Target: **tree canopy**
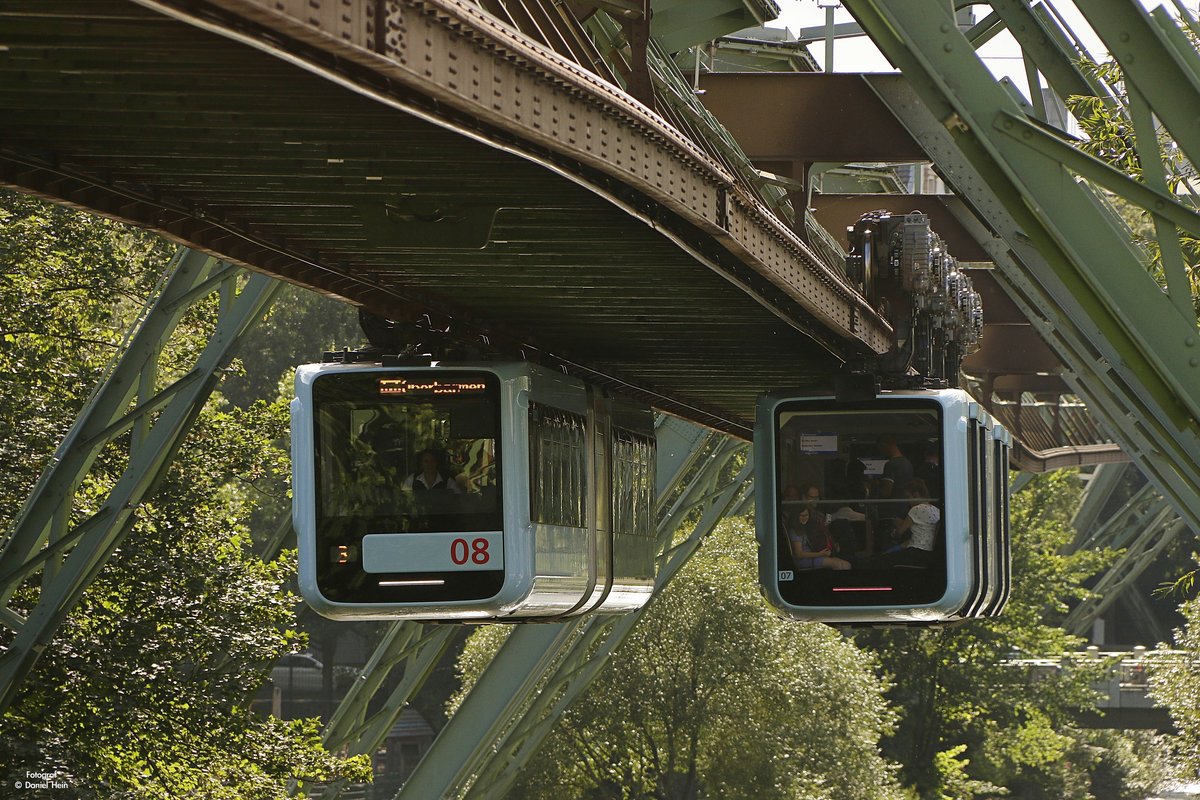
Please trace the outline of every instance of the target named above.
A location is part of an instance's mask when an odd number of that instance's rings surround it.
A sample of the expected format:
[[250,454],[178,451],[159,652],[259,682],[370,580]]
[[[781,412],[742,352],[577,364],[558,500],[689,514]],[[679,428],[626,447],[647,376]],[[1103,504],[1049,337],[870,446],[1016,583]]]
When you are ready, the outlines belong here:
[[1060,552],[1075,536],[1068,522],[1079,501],[1080,483],[1072,470],[1041,475],[1012,498],[1013,590],[1011,601],[1000,618],[970,622],[948,630],[874,632],[860,636],[860,643],[873,649],[894,685],[889,695],[902,717],[895,734],[886,741],[885,752],[903,765],[902,778],[923,798],[966,798],[1002,794],[1017,798],[1091,798],[1103,783],[1109,797],[1139,797],[1162,776],[1154,770],[1163,766],[1153,737],[1095,732],[1080,727],[1080,716],[1095,709],[1096,696],[1090,685],[1104,672],[1105,664],[1081,659],[1057,668],[1033,665],[1035,659],[1058,665],[1064,653],[1081,649],[1083,642],[1060,628],[1070,602],[1085,595],[1084,582],[1114,556],[1102,551]]
[[[0,727],[0,780],[11,781],[30,771],[51,772],[70,784],[72,796],[151,798],[284,798],[291,780],[327,780],[344,775],[363,780],[368,774],[365,759],[342,760],[320,747],[316,720],[283,721],[250,713],[250,699],[266,679],[270,662],[302,643],[294,627],[295,597],[284,588],[294,569],[292,554],[265,563],[254,554],[247,522],[255,501],[246,488],[284,467],[287,407],[281,402],[223,409],[218,398],[205,407],[159,488],[138,511],[135,527],[46,649]],[[172,250],[154,236],[13,194],[0,193],[0,334],[5,356],[0,408],[0,453],[6,461],[0,498],[0,526],[9,527],[37,476],[155,286]],[[86,517],[117,477],[128,441],[116,441],[99,459],[75,498],[74,517]],[[161,359],[164,376],[182,370],[208,334],[211,314],[202,306],[188,315]],[[19,590],[14,606],[33,602],[36,583]],[[13,635],[4,628],[0,646],[8,647]]]
[[[754,537],[747,519],[724,522],[653,604],[584,696],[565,713],[511,795],[526,798],[603,798],[682,800],[701,797],[744,798],[890,798],[900,796],[891,765],[880,756],[878,741],[893,725],[871,657],[825,625],[787,623],[768,612],[753,582]],[[468,689],[501,642],[505,631],[490,626],[476,633],[459,663]]]

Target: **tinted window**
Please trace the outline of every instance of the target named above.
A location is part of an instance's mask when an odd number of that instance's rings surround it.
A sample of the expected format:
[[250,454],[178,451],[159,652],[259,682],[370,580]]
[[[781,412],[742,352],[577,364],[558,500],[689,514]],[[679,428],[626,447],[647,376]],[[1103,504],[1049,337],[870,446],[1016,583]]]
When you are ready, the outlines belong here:
[[399,575],[412,578],[414,573],[366,573],[362,571],[362,537],[373,534],[437,533],[462,534],[502,530],[499,380],[484,372],[378,372],[329,373],[315,378],[313,385],[316,457],[318,582],[328,599],[345,602],[386,602],[481,598],[496,594],[500,580],[491,571],[440,575],[440,585],[399,592],[382,588],[379,584]]
[[941,494],[943,453],[941,407],[934,401],[915,399],[850,405],[806,400],[781,404],[776,411],[775,535],[777,540],[779,593],[789,604],[800,606],[904,606],[935,602],[946,592],[944,527],[948,499]]

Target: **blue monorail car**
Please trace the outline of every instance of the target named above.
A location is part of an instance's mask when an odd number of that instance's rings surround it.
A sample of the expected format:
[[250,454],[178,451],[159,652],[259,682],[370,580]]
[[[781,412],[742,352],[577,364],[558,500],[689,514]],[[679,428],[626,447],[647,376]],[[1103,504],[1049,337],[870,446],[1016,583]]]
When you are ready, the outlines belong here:
[[756,513],[761,587],[769,603],[785,617],[841,624],[934,624],[999,614],[1008,599],[1011,581],[1007,473],[1011,435],[962,390],[889,391],[857,403],[777,391],[759,397],[756,425]]
[[487,362],[384,367],[378,364],[311,364],[297,369],[292,407],[293,514],[299,547],[301,592],[309,604],[326,617],[351,620],[378,619],[545,621],[593,612],[623,612],[641,607],[652,594],[656,558],[654,509],[656,452],[652,411],[610,396],[574,378],[524,362]]

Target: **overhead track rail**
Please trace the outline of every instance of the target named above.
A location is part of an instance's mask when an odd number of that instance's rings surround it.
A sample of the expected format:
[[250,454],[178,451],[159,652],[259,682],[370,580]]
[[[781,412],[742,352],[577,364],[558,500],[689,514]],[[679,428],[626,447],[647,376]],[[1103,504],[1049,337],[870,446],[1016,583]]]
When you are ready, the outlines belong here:
[[708,426],[748,437],[755,391],[765,386],[816,380],[843,360],[887,350],[893,331],[859,294],[764,204],[755,190],[655,112],[585,68],[501,23],[472,4],[450,0],[364,2],[348,8],[340,2],[109,0],[46,5],[28,0],[3,0],[0,111],[10,122],[0,134],[0,183],[149,227],[229,260],[349,300],[391,319],[429,318],[433,327],[576,372]]

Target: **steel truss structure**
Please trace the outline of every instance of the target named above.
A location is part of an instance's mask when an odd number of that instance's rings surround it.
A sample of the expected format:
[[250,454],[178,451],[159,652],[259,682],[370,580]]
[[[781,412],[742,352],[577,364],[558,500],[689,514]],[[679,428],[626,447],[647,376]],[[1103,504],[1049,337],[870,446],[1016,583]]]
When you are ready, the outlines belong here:
[[[1079,6],[1124,71],[1126,95],[1079,67],[1083,47],[1049,7],[1020,0],[993,0],[990,14],[968,31],[958,28],[952,5],[897,0],[845,0],[863,28],[904,75],[866,79],[965,202],[950,208],[994,260],[999,281],[1070,371],[1065,376],[1153,482],[1102,526],[1099,501],[1120,479],[1120,471],[1098,471],[1076,523],[1084,533],[1075,545],[1125,547],[1126,553],[1097,587],[1102,597],[1073,611],[1067,626],[1084,631],[1172,538],[1200,525],[1200,340],[1181,236],[1200,237],[1200,215],[1171,186],[1178,175],[1162,150],[1161,133],[1169,134],[1192,164],[1200,163],[1200,136],[1191,119],[1200,104],[1200,60],[1184,29],[1200,36],[1200,25],[1187,11],[1146,13],[1135,0],[1088,0]],[[475,6],[444,0],[357,4],[371,12],[341,30],[345,4],[296,0],[138,0],[138,4],[210,31],[218,38],[293,59],[307,72],[470,141],[495,139],[527,161],[542,161],[745,290],[792,330],[825,339],[792,317],[797,308],[829,327],[838,343],[864,353],[885,350],[890,327],[786,226],[747,187],[733,141],[711,141],[711,153],[666,124],[659,112],[627,98],[571,60],[534,48]],[[191,251],[182,251],[156,299],[56,453],[0,550],[0,623],[8,628],[0,658],[0,711],[8,707],[57,628],[130,529],[138,509],[167,467],[237,347],[271,302],[278,283]],[[638,615],[516,627],[400,794],[402,798],[504,796],[568,705],[583,692],[640,619]],[[752,493],[743,445],[672,419],[659,426],[659,570],[656,592],[670,581],[722,517],[744,511]],[[399,623],[391,627],[324,731],[328,748],[373,753],[450,644],[457,627]],[[1045,81],[1057,95],[1093,97],[1126,125],[1141,163],[1141,179],[1131,178],[1086,154],[1054,127],[1040,91],[1025,100],[994,79],[975,51],[1004,28],[1023,46],[1032,85]],[[325,269],[280,246],[187,214],[167,225],[149,196],[132,198],[40,164],[8,160],[0,182],[41,191],[71,179],[104,195],[90,206],[216,246],[236,232],[244,263],[267,264],[282,257],[293,277]],[[168,384],[159,373],[158,356],[189,308],[215,293],[222,299],[214,333],[189,372]],[[72,519],[73,498],[101,450],[128,435],[128,466],[99,511],[83,520]],[[1104,199],[1111,194],[1150,214],[1161,249],[1161,280]],[[507,90],[499,102],[449,69],[417,67],[451,51]],[[399,306],[364,275],[331,274],[310,278],[312,286],[358,287],[383,310]],[[707,132],[710,121],[689,105],[662,101],[662,112]],[[651,85],[688,97],[675,74],[649,69]],[[278,25],[286,36],[255,38],[249,22]],[[37,587],[35,603],[13,606],[21,586]],[[651,67],[671,54],[651,41]],[[520,97],[556,97],[552,103],[521,106]],[[345,787],[331,784],[321,794],[332,799]],[[266,550],[284,540],[284,525]]]
[[[137,507],[148,498],[251,326],[265,313],[280,283],[189,250],[178,252],[159,293],[132,330],[120,354],[80,414],[33,491],[0,553],[0,616],[14,634],[0,658],[0,707],[10,706],[45,645],[132,527]],[[641,617],[637,614],[618,618],[592,617],[561,624],[518,626],[408,785],[406,796],[500,796],[545,737],[562,710],[586,688]],[[749,466],[744,466],[748,445],[665,415],[657,420],[660,566],[656,592],[670,581],[716,524],[728,514],[745,512],[750,501]],[[419,691],[452,640],[457,627],[404,622],[391,626],[325,728],[325,746],[351,753],[372,753],[379,747],[407,702]],[[211,339],[187,372],[167,384],[159,373],[158,357],[188,310],[216,292],[221,300]],[[74,495],[102,449],[129,434],[128,465],[99,511],[74,525],[71,518]],[[17,590],[41,573],[41,588],[32,610],[9,606]],[[275,555],[291,528],[286,520],[263,547],[263,557]],[[345,787],[337,783],[320,789],[323,798],[336,798]],[[383,696],[383,687],[396,667],[402,676]],[[688,536],[677,536],[681,524],[696,521]]]
[[[1200,218],[1190,204],[1168,190],[1169,170],[1158,134],[1167,131],[1194,165],[1200,149],[1190,111],[1200,103],[1200,56],[1171,16],[1161,9],[1151,14],[1129,0],[1081,3],[1080,9],[1120,64],[1129,96],[1123,97],[1078,66],[1087,52],[1044,4],[1034,8],[1022,0],[997,0],[990,15],[965,33],[956,24],[950,4],[914,4],[900,0],[847,0],[846,5],[891,62],[901,69],[905,80],[870,76],[867,81],[923,147],[971,211],[962,221],[995,259],[997,278],[1070,371],[1063,376],[1112,432],[1153,483],[1195,529],[1200,518],[1200,339],[1179,237],[1200,235]],[[1005,27],[1020,42],[1034,86],[1041,75],[1058,96],[1092,96],[1126,122],[1143,168],[1139,181],[1080,151],[1066,134],[1050,126],[1042,97],[1026,101],[994,78],[975,49]],[[1150,257],[1131,241],[1131,235],[1103,195],[1112,194],[1152,215],[1162,253],[1162,286],[1155,280]],[[1198,24],[1183,10],[1183,23],[1196,32]]]
[[1086,635],[1094,623],[1118,600],[1126,602],[1154,642],[1167,638],[1141,593],[1128,591],[1139,577],[1171,542],[1188,531],[1188,526],[1167,500],[1148,483],[1142,483],[1115,512],[1111,512],[1113,492],[1132,477],[1129,464],[1106,464],[1095,468],[1073,521],[1077,534],[1069,550],[1109,548],[1123,551],[1092,588],[1093,595],[1071,610],[1064,622],[1064,629],[1076,635]]
[[[0,656],[0,713],[10,706],[43,649],[134,524],[137,510],[158,483],[249,329],[265,312],[281,283],[267,276],[254,275],[195,251],[180,250],[159,293],[133,330],[116,360],[79,415],[37,483],[0,549],[0,622],[13,632]],[[187,311],[216,292],[220,298],[217,318],[211,336],[189,371],[165,385],[159,370],[159,356]],[[127,466],[97,511],[81,521],[73,519],[76,493],[102,449],[129,434]],[[14,595],[21,586],[32,586],[40,574],[40,587],[33,607],[13,607]]]

